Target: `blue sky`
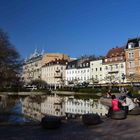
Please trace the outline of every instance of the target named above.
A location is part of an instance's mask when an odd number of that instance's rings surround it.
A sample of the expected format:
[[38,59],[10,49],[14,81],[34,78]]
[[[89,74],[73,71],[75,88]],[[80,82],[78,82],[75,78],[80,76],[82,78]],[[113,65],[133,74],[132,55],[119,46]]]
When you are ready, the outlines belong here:
[[11,42],[15,45],[22,57],[23,58],[27,57],[33,52],[35,48],[43,49],[47,52],[65,53],[72,57],[78,57],[85,54],[89,55],[93,54],[98,55],[105,55],[109,49],[117,46],[121,46],[125,44],[129,38],[140,36],[140,0],[0,0],[0,27],[9,34]]

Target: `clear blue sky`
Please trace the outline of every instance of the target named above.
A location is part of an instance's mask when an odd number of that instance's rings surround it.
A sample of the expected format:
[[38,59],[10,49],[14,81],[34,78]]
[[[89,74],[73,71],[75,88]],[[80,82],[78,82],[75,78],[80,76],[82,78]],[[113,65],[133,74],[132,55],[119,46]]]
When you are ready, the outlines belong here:
[[4,29],[9,34],[11,42],[14,44],[23,58],[30,55],[34,50],[35,48],[42,49],[42,48],[47,52],[54,52],[65,53],[73,57],[78,57],[85,54],[105,55],[110,48],[123,45],[127,42],[127,39],[135,37],[140,36],[140,0],[0,0],[0,28]]

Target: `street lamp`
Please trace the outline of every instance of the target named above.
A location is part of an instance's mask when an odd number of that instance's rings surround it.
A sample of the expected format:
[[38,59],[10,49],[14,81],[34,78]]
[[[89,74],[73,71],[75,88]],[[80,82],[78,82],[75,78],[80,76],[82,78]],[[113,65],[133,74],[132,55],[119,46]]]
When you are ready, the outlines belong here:
[[125,74],[123,73],[122,72],[122,76],[123,84],[125,79]]

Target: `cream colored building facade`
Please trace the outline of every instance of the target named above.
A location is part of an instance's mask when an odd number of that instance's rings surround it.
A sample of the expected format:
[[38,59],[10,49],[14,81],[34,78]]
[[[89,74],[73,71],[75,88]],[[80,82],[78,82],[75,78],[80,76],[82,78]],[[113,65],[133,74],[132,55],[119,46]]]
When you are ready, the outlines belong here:
[[54,86],[55,88],[59,86],[59,87],[64,85],[65,79],[65,69],[66,71],[67,60],[56,60],[52,61],[48,63],[43,66],[42,65],[42,70],[41,79],[47,82],[50,86]]
[[101,83],[103,79],[103,69],[102,60],[92,60],[94,61],[90,61],[90,76],[91,82],[90,80],[91,84],[93,84],[93,82]]
[[[66,54],[56,53],[48,53],[44,54],[44,51],[40,52],[36,50],[35,50],[33,54],[31,54],[31,56],[24,61],[23,66],[22,76],[22,80],[27,84],[33,80],[38,79],[44,80],[48,83],[53,84],[61,84],[57,81],[61,80],[59,79],[66,76],[64,76],[65,74],[61,71],[60,73],[55,71],[55,68],[51,68],[56,66],[56,69],[57,69],[57,68],[61,70],[65,69],[65,65],[64,68],[59,68],[59,63],[57,67],[55,64],[55,66],[51,66],[50,64],[51,64],[50,62],[57,60],[61,60],[68,61],[70,60],[69,56],[65,55]],[[44,65],[47,65],[49,67],[47,70],[46,69],[44,74]],[[54,72],[52,77],[52,75],[51,75],[54,71],[56,72],[54,77]],[[49,79],[46,80],[46,75],[48,79],[49,77]],[[51,72],[50,69],[53,69]],[[62,74],[62,76],[59,76],[60,75]],[[64,65],[60,66],[63,67],[63,66]],[[43,71],[43,75],[42,73]],[[49,62],[49,65],[48,64]]]
[[41,74],[42,60],[43,54],[38,52],[37,51],[36,49],[35,51],[29,58],[24,61],[22,74],[22,78],[25,83],[29,83],[31,81],[36,79],[40,79],[41,78]]

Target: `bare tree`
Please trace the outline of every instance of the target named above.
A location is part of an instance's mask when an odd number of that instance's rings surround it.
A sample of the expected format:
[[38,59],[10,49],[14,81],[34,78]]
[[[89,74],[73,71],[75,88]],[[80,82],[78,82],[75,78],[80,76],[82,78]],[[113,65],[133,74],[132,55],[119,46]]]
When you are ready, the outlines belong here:
[[0,29],[0,87],[3,88],[8,86],[9,87],[14,86],[12,85],[17,85],[19,80],[19,76],[21,68],[21,62],[19,54],[10,42],[7,34]]

